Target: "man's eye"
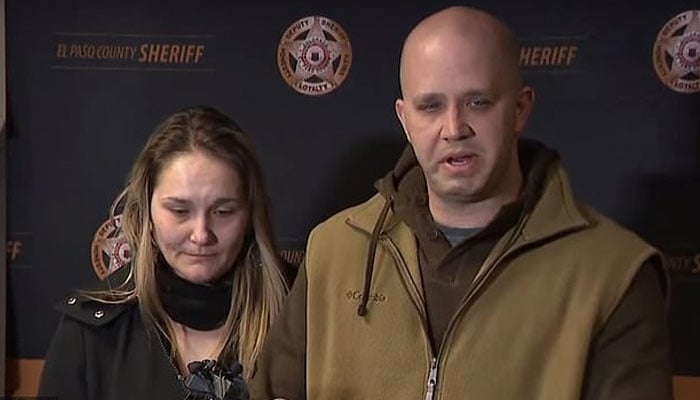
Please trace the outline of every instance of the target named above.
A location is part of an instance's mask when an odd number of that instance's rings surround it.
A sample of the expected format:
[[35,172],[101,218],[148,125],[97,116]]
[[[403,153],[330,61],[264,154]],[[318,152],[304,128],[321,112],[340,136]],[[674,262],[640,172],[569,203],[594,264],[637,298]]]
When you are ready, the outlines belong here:
[[439,103],[431,102],[433,103],[428,103],[420,104],[417,108],[421,111],[432,112],[437,110],[441,107]]
[[483,98],[473,98],[468,101],[468,105],[469,107],[478,108],[482,108],[490,106],[492,103],[489,99]]

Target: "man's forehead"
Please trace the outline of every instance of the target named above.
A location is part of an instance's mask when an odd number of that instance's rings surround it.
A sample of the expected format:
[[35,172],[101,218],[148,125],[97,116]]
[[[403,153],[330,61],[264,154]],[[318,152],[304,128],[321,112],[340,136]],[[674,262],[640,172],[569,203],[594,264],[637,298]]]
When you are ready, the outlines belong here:
[[405,89],[407,77],[405,75],[421,75],[428,68],[435,67],[427,65],[432,59],[444,57],[453,57],[448,60],[465,63],[476,62],[481,62],[489,68],[499,69],[503,68],[505,73],[517,73],[518,51],[514,36],[508,27],[501,21],[491,15],[479,10],[463,7],[451,7],[435,14],[420,22],[409,34],[403,46],[399,70],[402,93]]
[[443,60],[461,63],[472,63],[498,59],[503,60],[503,49],[492,36],[456,35],[433,35],[411,42],[404,50],[401,60],[401,70],[421,68],[427,63]]
[[433,92],[437,93],[454,91],[467,92],[491,92],[505,81],[511,82],[517,67],[511,67],[511,61],[506,52],[494,45],[483,41],[466,41],[460,39],[440,44],[428,43],[424,46],[416,48],[406,53],[402,64],[400,80],[403,95]]
[[401,81],[404,90],[424,92],[439,92],[452,90],[467,91],[486,91],[503,79],[503,75],[507,73],[503,59],[496,56],[490,56],[484,52],[474,51],[469,53],[463,51],[455,52],[448,57],[431,57],[427,55],[407,58],[402,74]]

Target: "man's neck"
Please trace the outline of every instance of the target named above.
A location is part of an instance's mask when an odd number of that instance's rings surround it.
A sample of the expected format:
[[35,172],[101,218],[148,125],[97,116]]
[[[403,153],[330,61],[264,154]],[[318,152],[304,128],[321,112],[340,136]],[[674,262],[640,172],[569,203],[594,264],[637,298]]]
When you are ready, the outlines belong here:
[[503,177],[502,189],[495,195],[480,200],[457,198],[445,198],[437,195],[427,188],[429,208],[434,221],[439,224],[450,227],[461,228],[481,228],[489,224],[496,216],[502,207],[515,201],[520,194],[524,180],[519,168],[515,173]]
[[517,194],[513,195],[491,198],[476,202],[455,202],[443,201],[435,196],[429,196],[429,208],[432,216],[435,222],[441,225],[458,228],[480,228],[489,224],[497,214],[503,205],[513,202],[517,198]]

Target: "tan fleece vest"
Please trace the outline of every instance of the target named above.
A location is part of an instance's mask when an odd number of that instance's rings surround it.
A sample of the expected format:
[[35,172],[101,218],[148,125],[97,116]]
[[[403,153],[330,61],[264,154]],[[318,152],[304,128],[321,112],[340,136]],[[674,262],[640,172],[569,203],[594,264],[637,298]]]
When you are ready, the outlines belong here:
[[580,398],[590,341],[610,316],[641,264],[656,251],[633,234],[595,212],[575,205],[564,170],[558,169],[549,179],[541,199],[526,221],[505,235],[486,260],[476,279],[476,288],[465,299],[461,309],[453,319],[438,354],[432,354],[427,333],[415,239],[409,228],[389,215],[377,250],[367,315],[360,317],[356,312],[362,295],[369,238],[384,200],[377,195],[364,204],[336,215],[313,230],[308,243],[306,263],[307,279],[307,391],[309,399],[428,399],[432,389],[434,399],[514,400],[571,400]]

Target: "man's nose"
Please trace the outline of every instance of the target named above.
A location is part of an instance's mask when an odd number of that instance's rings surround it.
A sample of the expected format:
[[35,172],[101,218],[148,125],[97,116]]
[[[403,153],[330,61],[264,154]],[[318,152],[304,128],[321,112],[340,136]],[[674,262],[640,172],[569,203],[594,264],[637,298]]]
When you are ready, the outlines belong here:
[[441,135],[441,139],[449,141],[462,140],[474,135],[473,132],[468,122],[465,111],[460,106],[454,106],[449,108],[445,114],[445,119]]

